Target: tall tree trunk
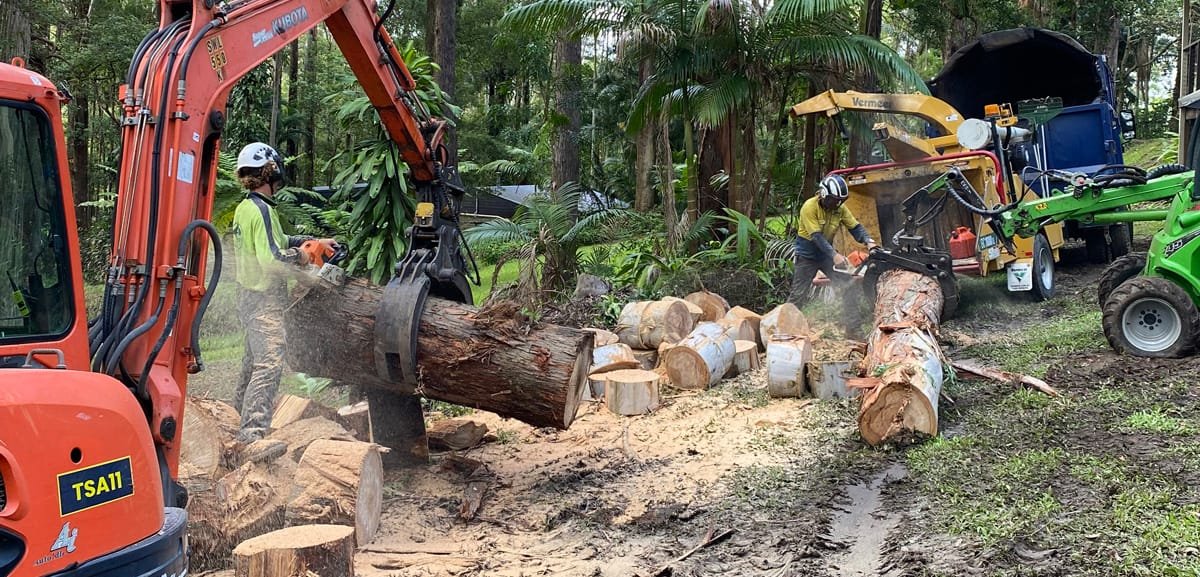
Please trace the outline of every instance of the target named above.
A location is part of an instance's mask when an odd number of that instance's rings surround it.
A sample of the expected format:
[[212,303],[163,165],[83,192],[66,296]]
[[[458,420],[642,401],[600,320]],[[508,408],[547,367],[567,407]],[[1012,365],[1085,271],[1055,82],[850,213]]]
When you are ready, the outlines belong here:
[[726,168],[725,154],[728,150],[728,142],[725,128],[729,123],[725,125],[717,127],[701,127],[699,136],[700,146],[696,177],[699,190],[697,208],[698,214],[710,211],[719,211],[722,207],[727,206],[729,186],[719,190],[714,189],[711,183],[713,178]]
[[[287,102],[290,111],[299,110],[300,106],[298,99],[299,57],[299,39],[291,43],[288,52],[287,87]],[[293,132],[284,137],[285,158],[295,158],[298,153],[298,143]],[[297,174],[293,165],[290,176],[292,180],[296,181]],[[309,187],[312,183],[300,182],[301,187]]]
[[[303,165],[304,173],[302,177],[304,183],[311,188],[315,183],[315,168],[317,156],[315,148],[316,116],[316,102],[311,101],[306,103],[306,108],[305,128],[303,136],[303,148],[307,160]],[[309,31],[305,52],[304,77],[304,83],[307,90],[311,91],[315,85],[316,75],[316,64],[318,40],[316,30]]]
[[426,53],[432,57],[436,52],[437,25],[438,9],[440,4],[439,0],[426,0],[426,9],[424,25],[425,34],[424,35]]
[[283,52],[281,51],[274,56],[273,69],[272,96],[270,118],[269,139],[268,144],[273,148],[278,149],[278,134],[282,81],[283,59]]
[[[76,199],[91,199],[89,135],[90,130],[89,92],[85,89],[78,91],[73,102],[69,105],[70,123],[71,177],[73,192]],[[85,218],[79,223],[81,228],[90,225],[90,219]]]
[[669,123],[665,117],[658,123],[660,140],[658,148],[661,157],[660,162],[664,217],[666,232],[666,248],[669,253],[673,253],[677,248],[678,230],[679,220],[676,211],[674,181],[674,171],[670,144]]
[[579,71],[581,66],[581,40],[561,34],[556,42],[553,72],[555,83],[555,114],[560,124],[555,131],[553,139],[553,163],[552,186],[555,190],[568,182],[579,182],[580,169],[579,136],[581,124],[580,105]]
[[755,211],[755,202],[759,184],[758,160],[759,156],[757,132],[757,121],[756,106],[751,105],[741,124],[740,132],[742,139],[741,149],[742,153],[741,160],[742,169],[741,190],[735,209],[753,219]]
[[[458,0],[437,0],[436,29],[434,59],[440,68],[436,75],[437,83],[450,102],[454,102],[456,94],[455,88],[456,74],[455,67],[457,43],[456,37]],[[451,166],[456,166],[458,161],[457,133],[455,128],[448,128],[445,140],[449,155],[448,161]],[[450,120],[455,120],[449,111],[442,112]]]
[[[650,182],[654,159],[654,123],[648,118],[644,120],[636,139],[635,162],[635,209],[640,212],[647,212],[652,209],[654,201],[654,193]],[[643,60],[639,66],[639,87],[648,80],[650,64],[649,60]]]
[[[817,131],[818,114],[811,114],[806,117],[804,131],[804,143],[803,147],[804,171],[802,190],[802,199],[814,193],[818,179],[816,157]],[[817,94],[816,84],[810,79],[808,85],[808,98],[811,98]],[[798,212],[798,205],[795,212]]]
[[12,57],[19,57],[27,59],[31,58],[32,26],[20,4],[13,0],[5,0],[0,6],[0,59],[7,63]]
[[[882,23],[883,0],[864,0],[862,18],[860,25],[860,33],[878,40],[880,39]],[[862,134],[856,131],[851,133],[849,156],[849,165],[856,166],[868,164],[872,141],[869,134]],[[863,73],[861,80],[862,90],[866,92],[877,92],[879,88],[877,79],[873,73],[868,71]]]
[[823,175],[840,167],[840,145],[841,133],[839,128],[835,122],[827,122],[828,132],[826,164]]

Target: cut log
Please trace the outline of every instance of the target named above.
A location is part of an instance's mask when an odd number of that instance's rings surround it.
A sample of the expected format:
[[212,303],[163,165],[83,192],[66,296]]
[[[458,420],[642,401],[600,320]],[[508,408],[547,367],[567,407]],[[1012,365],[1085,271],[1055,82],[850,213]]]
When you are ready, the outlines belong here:
[[[569,428],[587,384],[594,334],[573,328],[550,325],[531,328],[509,314],[483,314],[475,307],[432,297],[427,298],[417,337],[417,360],[420,377],[416,388],[377,376],[374,351],[375,323],[383,288],[359,279],[350,279],[341,287],[319,284],[289,308],[284,318],[290,334],[312,333],[314,326],[337,338],[323,339],[321,347],[288,347],[288,362],[291,369],[315,376],[334,378],[340,382],[429,398],[488,411],[538,427]],[[380,438],[382,429],[376,421],[373,432]]]
[[627,416],[646,414],[656,409],[660,403],[660,379],[658,374],[652,371],[637,369],[628,369],[604,373],[606,393],[605,397],[607,409],[616,414]]
[[772,336],[779,334],[806,337],[810,332],[810,327],[803,313],[794,305],[790,303],[784,303],[763,316],[760,322],[760,338],[764,346],[769,346]]
[[383,469],[378,445],[353,441],[340,441],[320,440],[312,443],[305,452],[296,470],[286,511],[287,525],[298,525],[328,523],[353,526],[356,543],[368,544],[378,531],[382,512]]
[[594,347],[596,348],[620,342],[618,336],[614,333],[603,329],[595,328],[582,328],[583,331],[594,333]]
[[728,302],[718,294],[707,291],[698,291],[685,296],[685,300],[692,303],[701,308],[702,312],[701,321],[706,322],[714,322],[724,317],[730,309]]
[[278,429],[297,421],[313,417],[321,417],[332,420],[336,420],[336,411],[319,403],[312,399],[291,395],[282,395],[276,405],[270,425],[270,429]]
[[661,299],[663,301],[679,302],[685,304],[692,319],[693,326],[701,322],[704,314],[704,310],[696,304],[681,298],[669,296]]
[[789,335],[776,334],[769,341],[766,352],[768,371],[768,394],[772,397],[799,397],[805,394],[805,377],[806,363],[812,359],[812,346],[807,338]]
[[430,449],[440,451],[454,451],[467,449],[477,446],[488,432],[488,426],[466,419],[443,419],[434,423],[427,431]]
[[756,342],[751,340],[736,340],[734,361],[726,377],[731,377],[758,369],[760,365],[758,346]]
[[246,540],[237,546],[233,552],[236,577],[292,577],[321,576],[354,577],[355,528],[349,526],[333,525],[307,525],[286,528]]
[[615,370],[635,368],[640,368],[640,362],[636,359],[632,350],[629,346],[622,342],[593,349],[592,364],[589,372],[590,376]]
[[844,398],[856,396],[862,391],[858,388],[848,386],[847,378],[854,374],[851,368],[852,363],[848,361],[826,361],[818,362],[814,361],[808,363],[806,367],[806,380],[808,389],[815,398],[823,399]]
[[860,375],[877,378],[879,383],[863,394],[858,421],[860,432],[869,444],[875,445],[903,434],[917,433],[921,435],[936,436],[938,431],[938,401],[943,378],[943,357],[935,337],[940,318],[943,296],[937,280],[913,272],[894,270],[881,275],[876,286],[875,327],[868,341],[867,353],[860,365]]
[[758,337],[752,323],[746,319],[725,317],[715,322],[722,325],[734,340],[746,340],[756,342]]
[[[296,466],[287,456],[268,464],[248,462],[210,485],[185,484],[189,491],[188,514],[188,528],[192,559],[210,561],[216,566],[228,558],[229,552],[240,541],[284,527],[285,511],[290,489],[291,478]],[[202,562],[196,568],[204,568]]]
[[765,350],[765,344],[762,340],[760,332],[762,316],[750,310],[739,306],[730,309],[724,318],[729,319],[737,318],[743,319],[749,323],[752,329],[754,336],[752,340],[758,344],[760,350]]
[[323,439],[350,441],[355,440],[354,436],[339,424],[321,417],[314,417],[307,419],[303,419],[271,433],[267,438],[280,440],[288,444],[288,453],[294,462],[300,460],[305,451],[312,442]]
[[654,349],[664,342],[677,342],[690,332],[693,326],[692,318],[684,304],[677,301],[637,301],[626,304],[618,318],[617,334],[621,342],[635,349]]
[[364,442],[373,442],[369,405],[367,401],[360,401],[356,403],[339,408],[337,412],[338,416],[338,421],[358,440]]
[[734,340],[721,324],[704,322],[700,324],[687,338],[665,352],[661,362],[673,386],[684,389],[705,389],[719,382],[732,364],[735,351]]
[[641,369],[648,370],[652,370],[658,365],[659,354],[657,350],[651,350],[637,349],[632,351],[635,358],[639,361]]
[[180,461],[188,464],[198,473],[211,480],[215,480],[221,476],[228,465],[226,454],[234,445],[234,440],[240,425],[240,419],[236,411],[230,406],[217,400],[188,397],[185,401]]
[[600,400],[604,398],[605,390],[605,385],[604,374],[602,373],[594,376],[589,376],[589,397],[593,400]]

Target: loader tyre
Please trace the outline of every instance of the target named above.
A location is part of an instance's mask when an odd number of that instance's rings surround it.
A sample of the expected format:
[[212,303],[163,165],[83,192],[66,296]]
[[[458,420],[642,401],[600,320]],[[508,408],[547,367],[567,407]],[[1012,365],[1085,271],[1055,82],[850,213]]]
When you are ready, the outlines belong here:
[[1110,247],[1103,228],[1087,229],[1084,233],[1084,238],[1088,263],[1091,264],[1104,264],[1110,261]]
[[1138,276],[1123,283],[1112,292],[1103,308],[1102,324],[1105,335],[1112,348],[1118,352],[1142,357],[1175,358],[1188,355],[1194,350],[1196,337],[1200,332],[1200,314],[1191,298],[1181,287],[1165,278]]
[[1098,281],[1098,305],[1103,308],[1110,294],[1119,286],[1127,280],[1139,275],[1146,267],[1147,256],[1143,253],[1136,253],[1123,256],[1113,261],[1101,274]]
[[1147,172],[1147,180],[1152,180],[1164,176],[1188,172],[1192,170],[1186,166],[1176,163],[1171,163],[1158,166],[1151,169]]
[[1110,249],[1110,253],[1113,259],[1119,258],[1128,255],[1132,249],[1132,245],[1133,223],[1120,223],[1114,224],[1109,227]]
[[1048,300],[1054,296],[1056,283],[1054,277],[1055,266],[1053,252],[1045,235],[1039,233],[1035,238],[1033,246],[1033,288],[1031,292],[1036,301]]

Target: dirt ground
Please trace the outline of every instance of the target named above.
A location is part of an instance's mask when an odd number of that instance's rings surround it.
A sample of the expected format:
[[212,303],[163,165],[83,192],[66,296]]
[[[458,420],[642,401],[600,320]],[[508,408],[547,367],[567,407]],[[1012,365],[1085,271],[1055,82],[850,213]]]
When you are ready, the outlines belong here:
[[[952,357],[977,358],[996,366],[1040,375],[1063,394],[1058,400],[1000,383],[959,378],[946,384],[939,437],[914,446],[870,448],[856,432],[854,400],[768,399],[762,370],[730,380],[702,393],[665,392],[665,406],[649,415],[623,419],[590,402],[568,431],[537,429],[478,411],[466,417],[486,424],[499,440],[451,457],[439,455],[429,467],[389,474],[381,533],[355,558],[359,576],[528,575],[601,576],[699,575],[792,576],[1053,575],[1200,575],[1200,425],[1193,410],[1200,402],[1200,360],[1150,361],[1116,356],[1104,344],[1093,290],[1100,266],[1062,266],[1057,297],[1041,304],[1006,294],[999,279],[966,279],[959,316],[943,325],[942,344]],[[487,486],[477,518],[466,523],[456,518],[467,482],[483,480]],[[460,456],[485,465],[469,478],[452,466]],[[706,548],[695,548],[711,537],[722,537]]]

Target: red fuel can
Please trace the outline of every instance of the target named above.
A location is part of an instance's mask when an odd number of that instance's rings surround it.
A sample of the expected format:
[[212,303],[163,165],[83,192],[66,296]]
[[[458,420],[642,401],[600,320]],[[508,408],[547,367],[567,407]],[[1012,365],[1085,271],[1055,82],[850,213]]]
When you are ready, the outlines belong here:
[[977,251],[976,242],[977,238],[975,234],[971,231],[969,227],[959,226],[952,232],[950,240],[950,250],[951,258],[955,260],[975,258]]

